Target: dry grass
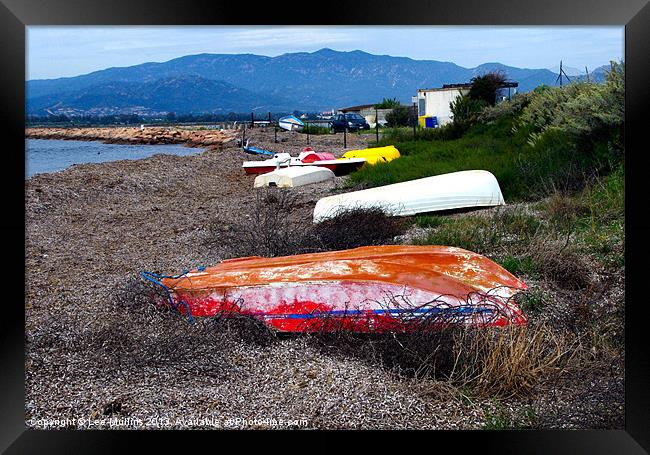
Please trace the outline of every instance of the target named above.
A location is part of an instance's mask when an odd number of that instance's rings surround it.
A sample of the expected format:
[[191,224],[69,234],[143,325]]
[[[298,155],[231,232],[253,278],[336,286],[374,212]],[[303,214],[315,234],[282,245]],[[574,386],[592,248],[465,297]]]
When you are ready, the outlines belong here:
[[391,244],[394,238],[404,232],[405,226],[401,219],[386,215],[381,209],[376,208],[347,210],[330,219],[314,225],[309,217],[297,215],[298,201],[296,196],[289,191],[276,188],[264,188],[256,191],[251,214],[245,222],[241,222],[241,216],[237,219],[217,219],[210,223],[208,244],[224,249],[229,257],[241,257],[252,256],[273,257],[316,252],[341,250],[362,246]]
[[427,393],[436,395],[454,396],[458,398],[469,396],[476,399],[521,397],[533,394],[545,382],[567,369],[579,346],[577,339],[558,334],[544,326],[511,326],[503,328],[449,328],[438,331],[366,335],[345,333],[310,336],[313,344],[329,355],[339,355],[361,359],[367,363],[385,368],[401,377],[433,381]]
[[454,346],[455,364],[449,376],[450,380],[462,387],[469,387],[477,396],[492,397],[511,397],[531,393],[541,381],[562,370],[575,352],[576,343],[542,325],[538,326],[512,326],[496,329],[466,330],[455,334]]

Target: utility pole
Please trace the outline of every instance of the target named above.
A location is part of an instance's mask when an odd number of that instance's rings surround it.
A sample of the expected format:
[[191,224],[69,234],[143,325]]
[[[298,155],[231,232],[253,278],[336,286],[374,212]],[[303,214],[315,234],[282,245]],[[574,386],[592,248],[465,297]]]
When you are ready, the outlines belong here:
[[379,125],[378,118],[378,109],[375,105],[375,114],[376,114],[375,118],[376,128],[375,126],[376,132],[376,142],[380,141],[379,140],[379,134],[378,129]]
[[563,63],[561,59],[560,64],[559,72],[558,77],[557,79],[556,77],[556,85],[559,79],[560,86],[564,85],[563,84],[563,76],[566,77],[567,81],[569,82],[571,81],[568,75],[564,72],[563,67]]

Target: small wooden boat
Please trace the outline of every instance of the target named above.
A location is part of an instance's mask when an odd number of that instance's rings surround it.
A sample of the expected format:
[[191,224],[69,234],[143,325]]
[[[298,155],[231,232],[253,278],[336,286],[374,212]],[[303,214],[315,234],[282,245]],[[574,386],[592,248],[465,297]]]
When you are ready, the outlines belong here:
[[281,117],[278,121],[278,125],[279,127],[288,131],[299,131],[303,129],[305,125],[303,121],[292,115]]
[[525,284],[497,264],[483,256],[463,249],[443,246],[417,246],[389,245],[357,248],[349,250],[271,258],[252,257],[226,260],[213,267],[201,268],[175,276],[164,276],[143,272],[143,277],[165,288],[168,300],[162,302],[192,316],[223,316],[246,315],[259,319],[275,329],[288,332],[307,332],[341,330],[360,332],[406,331],[427,328],[437,329],[450,324],[489,326],[526,323],[526,319],[512,297],[526,288]]
[[472,170],[446,174],[352,192],[322,198],[317,203],[314,210],[314,223],[334,216],[343,211],[356,208],[380,208],[390,215],[399,216],[407,216],[421,213],[462,208],[505,205],[499,185],[494,175],[487,171],[481,170]]
[[[242,167],[247,174],[262,174],[274,171],[276,168],[308,166],[317,166],[326,168],[332,171],[337,176],[346,175],[353,171],[357,170],[367,162],[365,158],[334,159],[333,155],[314,152],[315,151],[304,151],[297,157],[293,157],[288,153],[276,153],[273,158],[261,161],[247,161],[243,163]],[[332,159],[322,159],[329,158],[331,155]]]
[[259,175],[255,179],[254,184],[254,188],[271,186],[282,188],[291,188],[321,182],[335,177],[334,173],[327,168],[315,166],[290,166],[272,171],[268,173]]
[[358,158],[362,157],[366,159],[369,164],[374,164],[378,162],[388,162],[400,157],[400,153],[396,147],[390,145],[390,146],[370,148],[366,149],[354,150],[349,151],[343,154],[343,158]]

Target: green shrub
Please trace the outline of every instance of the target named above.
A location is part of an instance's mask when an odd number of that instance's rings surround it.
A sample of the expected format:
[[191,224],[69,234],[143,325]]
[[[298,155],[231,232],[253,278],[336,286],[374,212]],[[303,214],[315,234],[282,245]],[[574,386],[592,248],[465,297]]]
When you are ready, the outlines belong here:
[[412,124],[413,118],[413,111],[408,106],[401,106],[394,107],[393,110],[386,115],[386,122],[389,127],[394,127],[407,126]]
[[458,97],[450,103],[450,109],[453,115],[453,123],[459,130],[464,131],[474,124],[478,121],[478,117],[485,107],[490,106],[487,102],[481,99],[474,99],[467,95],[463,95]]
[[519,124],[532,126],[535,130],[530,138],[533,146],[538,141],[540,133],[553,129],[570,134],[592,150],[595,144],[601,143],[600,150],[605,151],[600,158],[617,159],[622,156],[622,128],[624,120],[624,70],[622,64],[612,63],[611,69],[608,73],[606,83],[578,82],[564,86],[545,89],[535,94],[528,106],[523,109]]
[[494,106],[498,90],[501,88],[506,80],[506,76],[503,72],[498,71],[494,72],[489,72],[483,75],[473,77],[471,80],[471,87],[467,95],[470,99],[483,101],[487,106]]
[[517,93],[509,100],[504,101],[493,106],[488,106],[478,115],[477,120],[482,123],[487,123],[492,122],[507,116],[512,117],[519,114],[524,108],[528,106],[535,95],[535,92],[529,92],[525,93]]

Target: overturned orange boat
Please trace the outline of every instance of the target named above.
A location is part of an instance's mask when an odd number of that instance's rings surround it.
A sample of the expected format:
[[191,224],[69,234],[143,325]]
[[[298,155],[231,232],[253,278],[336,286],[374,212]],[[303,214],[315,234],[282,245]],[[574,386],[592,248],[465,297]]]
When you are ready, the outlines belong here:
[[143,271],[142,277],[166,288],[169,302],[173,307],[192,316],[247,315],[261,320],[273,328],[285,332],[310,332],[342,330],[360,332],[407,331],[453,324],[488,326],[503,326],[509,324],[525,324],[527,320],[512,297],[526,288],[525,284],[496,263],[481,255],[456,247],[387,245],[355,248],[348,250],[270,258],[253,257],[225,260],[215,266],[193,270],[176,276],[165,276]]

